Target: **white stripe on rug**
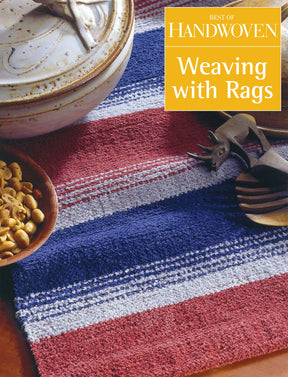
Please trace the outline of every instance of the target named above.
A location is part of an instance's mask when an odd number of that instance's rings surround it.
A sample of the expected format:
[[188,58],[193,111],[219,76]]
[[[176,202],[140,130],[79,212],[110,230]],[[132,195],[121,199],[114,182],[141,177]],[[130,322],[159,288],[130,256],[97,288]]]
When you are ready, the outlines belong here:
[[[125,295],[123,297],[83,308],[80,305],[70,312],[53,316],[53,311],[49,313],[53,318],[53,325],[50,317],[31,322],[27,321],[24,323],[24,327],[30,341],[39,341],[40,339],[58,335],[62,333],[78,329],[104,321],[159,307],[175,304],[190,299],[218,292],[222,290],[259,280],[286,273],[288,272],[288,255],[282,255],[264,259],[258,260],[245,264],[228,268],[214,273],[164,287],[137,293],[133,295]],[[24,313],[20,311],[16,314],[21,317]]]

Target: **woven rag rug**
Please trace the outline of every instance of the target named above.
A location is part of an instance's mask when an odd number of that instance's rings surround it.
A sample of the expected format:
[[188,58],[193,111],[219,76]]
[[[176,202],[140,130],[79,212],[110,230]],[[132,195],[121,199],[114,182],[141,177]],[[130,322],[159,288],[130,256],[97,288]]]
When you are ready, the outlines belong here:
[[[187,156],[186,151],[200,153],[196,143],[207,144],[207,130],[213,126],[203,115],[191,112],[165,112],[163,107],[164,43],[163,15],[165,6],[221,6],[225,1],[205,1],[139,0],[135,2],[136,16],[136,33],[131,60],[123,77],[117,87],[101,105],[76,124],[51,134],[30,139],[8,142],[27,153],[45,169],[55,185],[59,202],[59,218],[50,239],[33,255],[9,267],[15,298],[16,315],[26,335],[41,377],[155,377],[184,376],[244,359],[268,353],[288,346],[288,227],[273,228],[257,225],[248,220],[239,209],[236,201],[234,180],[242,169],[237,159],[229,158],[217,172],[210,172],[200,163]],[[275,141],[274,147],[284,158],[288,159],[288,142]]]

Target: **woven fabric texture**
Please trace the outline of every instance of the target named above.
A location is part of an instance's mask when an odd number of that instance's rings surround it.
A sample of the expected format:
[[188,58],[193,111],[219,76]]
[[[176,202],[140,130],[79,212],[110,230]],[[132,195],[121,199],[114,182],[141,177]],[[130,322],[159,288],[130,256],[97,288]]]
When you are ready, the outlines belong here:
[[[192,112],[164,112],[164,6],[220,6],[228,1],[190,0],[135,0],[136,32],[131,59],[121,81],[105,101],[76,124],[51,134],[9,143],[27,153],[45,169],[55,185],[59,202],[59,218],[50,239],[36,253],[10,267],[14,287],[16,314],[30,345],[41,377],[184,377],[194,373],[277,350],[288,346],[288,229],[259,226],[249,221],[239,209],[236,201],[234,180],[242,168],[237,160],[229,158],[217,172],[210,172],[200,163],[187,156],[186,151],[200,153],[197,143],[207,144],[208,118]],[[278,141],[273,145],[284,158],[288,158],[288,143]]]

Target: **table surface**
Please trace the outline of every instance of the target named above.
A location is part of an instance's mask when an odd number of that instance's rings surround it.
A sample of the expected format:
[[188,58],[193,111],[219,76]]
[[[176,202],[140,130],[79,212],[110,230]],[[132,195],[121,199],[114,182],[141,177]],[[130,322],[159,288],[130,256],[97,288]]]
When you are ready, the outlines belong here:
[[[9,298],[2,295],[0,299],[0,350],[1,354],[0,373],[0,377],[39,377],[31,353],[22,332],[18,327],[14,315],[13,303]],[[209,370],[209,371],[193,375],[193,377],[260,377],[284,377],[288,376],[288,350],[283,350],[272,354],[236,363],[232,365],[217,369]]]
[[[1,358],[0,367],[0,377],[37,377],[38,375],[29,346],[26,342],[25,338],[14,317],[15,312],[12,299],[5,294],[5,276],[0,279],[0,351]],[[232,365],[217,369],[210,370],[199,374],[194,374],[193,377],[263,377],[288,377],[288,350],[283,350],[264,356],[236,363]],[[259,5],[259,0],[241,0],[237,2],[237,6],[247,6]],[[272,0],[262,0],[262,6],[267,6]],[[281,5],[285,0],[276,0],[277,5]]]
[[[5,288],[5,276],[0,279],[0,353],[1,357],[0,368],[0,377],[37,377],[38,375],[29,346],[26,341],[24,335],[19,327],[14,317],[15,312],[12,299],[6,295]],[[236,363],[232,365],[217,369],[210,370],[199,374],[194,374],[193,377],[263,377],[288,377],[288,350],[283,350],[264,356]],[[259,0],[239,0],[236,5],[243,6],[259,5]],[[262,6],[266,6],[272,0],[262,0]],[[277,0],[277,4],[281,5],[285,0]]]

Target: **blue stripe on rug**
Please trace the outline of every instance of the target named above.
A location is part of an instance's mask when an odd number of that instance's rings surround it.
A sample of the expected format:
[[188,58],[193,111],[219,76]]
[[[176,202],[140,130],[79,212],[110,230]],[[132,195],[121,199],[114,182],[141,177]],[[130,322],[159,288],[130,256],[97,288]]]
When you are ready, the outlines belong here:
[[126,69],[117,87],[127,86],[140,81],[161,76],[164,76],[164,28],[158,29],[135,35],[131,57]]
[[[55,232],[46,243],[36,253],[14,265],[13,272],[14,280],[23,282],[16,285],[16,296],[23,297],[30,293],[67,285],[74,282],[86,280],[135,266],[166,259],[175,256],[198,250],[224,242],[247,236],[264,232],[267,228],[256,225],[248,221],[238,208],[236,201],[233,182],[229,181],[207,188],[185,194],[159,202],[139,207],[103,218],[99,218],[67,229]],[[203,255],[204,260],[209,260],[209,255]]]
[[[260,260],[287,255],[287,233],[283,228],[283,232],[275,231],[265,235],[261,234],[248,240],[246,236],[246,247],[238,241],[218,245],[195,252],[191,252],[180,256],[146,265],[138,266],[111,274],[88,280],[52,290],[26,296],[24,300],[17,297],[17,309],[26,309],[20,314],[23,320],[32,322],[49,316],[48,312],[55,307],[62,308],[58,313],[70,312],[69,304],[78,302],[77,308],[87,308],[94,305],[106,303],[133,295],[176,285],[231,268]],[[251,270],[256,267],[252,263]],[[223,250],[229,248],[229,253]],[[28,309],[34,309],[31,313]]]
[[160,76],[146,80],[126,86],[117,86],[103,102],[96,107],[95,111],[115,105],[121,105],[119,104],[129,103],[134,100],[140,97],[142,99],[156,95],[160,94],[163,95],[163,104],[164,102],[164,76]]

